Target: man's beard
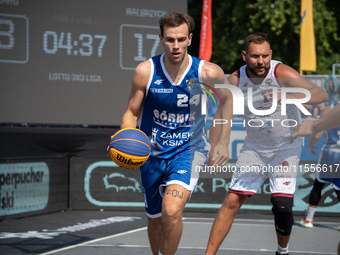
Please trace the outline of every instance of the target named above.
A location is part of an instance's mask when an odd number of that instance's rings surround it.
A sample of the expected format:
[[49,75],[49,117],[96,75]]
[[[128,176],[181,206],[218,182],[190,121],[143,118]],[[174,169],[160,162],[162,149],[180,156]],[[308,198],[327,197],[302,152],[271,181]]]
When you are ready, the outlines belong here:
[[265,72],[261,75],[257,74],[259,73],[254,70],[259,67],[261,68],[263,67],[262,66],[256,66],[255,68],[251,68],[248,66],[247,66],[249,71],[255,75],[258,76],[262,76],[267,74],[269,69],[269,67],[263,66],[264,69],[265,69]]

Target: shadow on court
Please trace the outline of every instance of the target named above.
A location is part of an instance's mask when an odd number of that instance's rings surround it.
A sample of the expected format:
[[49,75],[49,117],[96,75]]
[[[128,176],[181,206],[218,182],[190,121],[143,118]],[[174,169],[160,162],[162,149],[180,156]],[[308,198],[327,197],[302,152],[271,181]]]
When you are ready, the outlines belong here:
[[[98,254],[133,255],[144,255],[151,254],[147,234],[147,218],[144,212],[109,211],[65,211],[17,219],[6,219],[0,223],[0,255],[10,254],[17,255],[27,254],[86,255]],[[241,211],[236,218],[229,234],[220,247],[218,254],[253,255],[274,255],[277,248],[276,236],[273,224],[273,217],[270,212],[260,213],[246,213]],[[298,222],[302,216],[296,215],[290,245],[290,254],[317,254],[324,255],[331,254],[335,255],[337,245],[340,239],[339,224],[339,217],[316,217],[313,230],[301,227]],[[204,254],[210,231],[216,213],[199,213],[185,212],[183,220],[184,226],[182,238],[177,253],[179,255]]]

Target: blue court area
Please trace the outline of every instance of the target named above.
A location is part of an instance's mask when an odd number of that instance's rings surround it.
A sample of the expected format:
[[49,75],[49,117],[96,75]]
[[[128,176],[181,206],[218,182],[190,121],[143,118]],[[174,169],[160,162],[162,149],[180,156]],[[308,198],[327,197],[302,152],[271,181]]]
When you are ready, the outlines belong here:
[[[16,219],[6,219],[0,222],[0,255],[10,254],[15,255],[29,254],[84,255],[100,254],[131,255],[144,255],[151,254],[147,234],[147,219],[145,213],[141,211],[81,211],[76,210],[46,214]],[[274,255],[277,247],[275,232],[273,225],[273,217],[270,211],[253,213],[240,211],[235,220],[232,229],[220,248],[218,254],[253,255]],[[335,255],[340,236],[339,226],[340,218],[336,215],[324,217],[316,216],[314,220],[314,229],[303,228],[298,223],[302,215],[295,215],[295,222],[290,243],[290,254],[306,254]],[[204,254],[210,231],[216,213],[202,213],[184,212],[183,219],[184,228],[182,237],[177,254],[182,255]]]

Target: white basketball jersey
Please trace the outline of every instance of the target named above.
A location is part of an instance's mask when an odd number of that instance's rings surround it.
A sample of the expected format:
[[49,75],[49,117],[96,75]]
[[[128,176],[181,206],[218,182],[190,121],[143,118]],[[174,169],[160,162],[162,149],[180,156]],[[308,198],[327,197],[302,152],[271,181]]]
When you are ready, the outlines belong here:
[[[276,88],[277,92],[281,92],[281,87],[275,73],[276,67],[282,63],[280,62],[272,60],[267,76],[258,84],[254,84],[249,78],[246,72],[246,64],[239,69],[239,79],[238,86],[242,91],[245,97],[244,99],[245,105],[243,119],[244,117],[244,123],[247,134],[245,141],[250,146],[265,148],[272,149],[278,148],[285,145],[290,145],[290,139],[294,126],[298,125],[301,121],[301,116],[297,107],[291,104],[287,104],[286,109],[286,115],[282,115],[281,110],[281,104],[278,103],[275,111],[269,115],[261,115],[255,114],[249,109],[248,98],[251,95],[253,108],[257,110],[267,110],[272,108],[272,98],[267,96],[266,93],[272,91]],[[291,146],[295,146],[299,144],[301,146],[302,142],[302,138],[298,137]],[[252,88],[252,94],[250,94],[249,88]]]

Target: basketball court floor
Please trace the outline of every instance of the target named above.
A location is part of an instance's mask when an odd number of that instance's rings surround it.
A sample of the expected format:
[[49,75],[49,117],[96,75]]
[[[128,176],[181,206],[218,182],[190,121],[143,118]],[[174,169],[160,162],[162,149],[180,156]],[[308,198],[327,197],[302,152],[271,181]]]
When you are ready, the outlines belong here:
[[[0,255],[8,255],[37,254],[76,255],[109,254],[122,255],[144,255],[151,254],[147,234],[147,219],[145,213],[140,211],[66,211],[15,219],[6,219],[0,222]],[[240,211],[235,220],[232,228],[217,254],[253,255],[274,255],[277,247],[276,237],[271,212],[253,213]],[[340,237],[339,227],[340,223],[340,218],[335,216],[327,217],[315,217],[314,229],[307,229],[300,226],[298,222],[302,217],[295,214],[295,222],[290,243],[290,255],[300,255],[305,254],[336,255],[337,247]],[[176,255],[189,255],[204,254],[210,231],[216,213],[194,213],[185,211],[183,217],[184,228],[182,238]]]

